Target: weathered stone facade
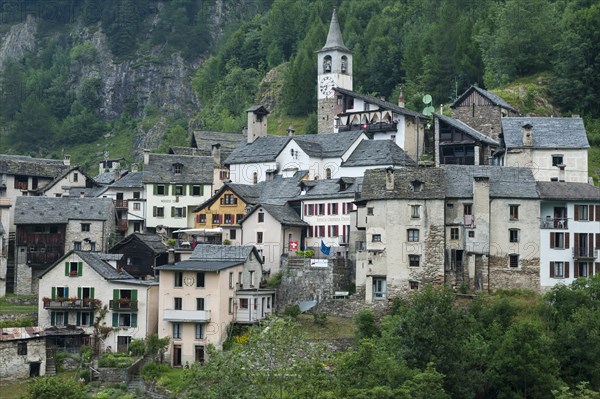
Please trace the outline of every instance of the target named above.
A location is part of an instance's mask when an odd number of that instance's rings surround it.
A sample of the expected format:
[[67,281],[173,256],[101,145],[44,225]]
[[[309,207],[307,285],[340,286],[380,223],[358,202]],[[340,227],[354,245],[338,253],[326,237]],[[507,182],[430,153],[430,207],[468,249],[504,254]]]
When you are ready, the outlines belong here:
[[507,257],[503,256],[490,256],[489,261],[489,267],[486,274],[484,270],[484,277],[488,282],[488,290],[509,289],[532,289],[537,290],[540,286],[540,267],[539,258],[533,258],[520,261],[520,268],[513,268],[509,267]]
[[506,116],[516,116],[517,114],[509,110],[500,107],[500,106],[489,105],[485,106],[476,106],[472,107],[468,106],[459,106],[452,109],[452,117],[460,120],[478,131],[497,140],[501,131],[501,117]]
[[44,337],[36,337],[28,339],[18,339],[4,340],[0,341],[0,380],[7,380],[28,378],[31,375],[44,375],[46,367],[46,346]]
[[335,98],[326,98],[324,99],[318,99],[318,133],[331,133],[333,132],[335,112]]

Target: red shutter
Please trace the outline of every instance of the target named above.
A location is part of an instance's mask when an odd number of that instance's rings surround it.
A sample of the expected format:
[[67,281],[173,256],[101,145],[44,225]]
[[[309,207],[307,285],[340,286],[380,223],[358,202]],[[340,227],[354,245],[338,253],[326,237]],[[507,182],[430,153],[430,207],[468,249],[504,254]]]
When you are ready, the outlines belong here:
[[555,248],[555,234],[556,233],[552,232],[550,234],[550,248]]
[[569,278],[570,266],[570,262],[565,262],[564,271],[564,276],[565,278]]
[[589,212],[589,221],[593,221],[594,219],[594,208],[596,208],[592,205],[590,205],[588,206]]
[[554,270],[554,262],[550,262],[550,277],[553,278],[555,277]]
[[308,206],[306,203],[304,206],[304,215],[306,216],[308,213]]
[[600,233],[596,233],[596,243],[595,247],[600,250]]
[[331,205],[329,202],[327,205],[327,214],[330,215],[331,215]]
[[568,249],[570,248],[570,233],[566,232],[565,235],[565,248]]
[[579,254],[579,233],[574,233],[574,250],[576,255],[578,256]]
[[[594,247],[594,234],[590,233],[588,236],[589,242],[588,250],[588,254],[586,254],[590,257],[593,257],[594,255],[593,251]],[[591,262],[590,265],[591,267]]]
[[346,203],[343,203],[342,206],[342,214],[346,214]]
[[577,278],[579,277],[579,264],[578,262],[574,262],[574,277]]
[[574,208],[574,220],[577,221],[579,220],[579,205],[575,205]]

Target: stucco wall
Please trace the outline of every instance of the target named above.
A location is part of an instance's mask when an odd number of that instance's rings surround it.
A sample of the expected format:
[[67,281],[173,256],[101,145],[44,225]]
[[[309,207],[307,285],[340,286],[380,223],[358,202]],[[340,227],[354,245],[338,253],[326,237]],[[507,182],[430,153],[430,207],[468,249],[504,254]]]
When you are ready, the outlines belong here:
[[[506,153],[505,160],[505,166],[525,167],[529,167],[533,170],[534,178],[538,181],[550,181],[553,177],[563,181],[563,177],[566,182],[573,182],[588,183],[588,153],[587,149],[537,149],[519,148],[510,150]],[[562,155],[565,167],[563,176],[558,166],[552,166],[552,155]]]

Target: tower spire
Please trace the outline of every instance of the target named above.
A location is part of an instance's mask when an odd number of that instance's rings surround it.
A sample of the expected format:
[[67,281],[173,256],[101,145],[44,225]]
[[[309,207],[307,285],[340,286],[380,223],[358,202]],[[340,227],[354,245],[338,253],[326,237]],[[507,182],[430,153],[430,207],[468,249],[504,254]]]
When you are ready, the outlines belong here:
[[331,20],[326,42],[324,46],[320,51],[336,49],[341,50],[351,52],[344,44],[343,38],[338,20],[336,7],[334,8]]

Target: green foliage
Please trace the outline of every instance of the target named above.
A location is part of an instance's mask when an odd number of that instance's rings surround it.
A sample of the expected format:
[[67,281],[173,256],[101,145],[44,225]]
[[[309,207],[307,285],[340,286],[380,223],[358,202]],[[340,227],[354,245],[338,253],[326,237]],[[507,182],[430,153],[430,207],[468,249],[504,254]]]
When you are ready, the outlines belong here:
[[153,362],[148,362],[142,366],[141,370],[141,374],[145,381],[157,381],[160,376],[168,371],[170,368],[168,364]]
[[316,312],[314,313],[313,314],[313,319],[315,324],[320,327],[324,327],[327,321],[327,314],[322,312]]
[[14,320],[10,320],[0,321],[0,328],[17,327],[30,327],[34,325],[33,323],[33,319],[29,318],[19,318],[21,319]]
[[82,346],[80,352],[81,358],[83,363],[90,363],[92,360],[94,353],[93,348],[89,346]]
[[98,361],[98,366],[103,367],[126,368],[132,365],[137,358],[132,357],[125,353],[115,352],[113,353],[106,353],[101,355]]
[[153,357],[157,360],[161,360],[162,355],[166,349],[170,341],[169,337],[158,338],[158,334],[155,333],[150,335],[145,339],[146,349],[145,354]]
[[308,250],[300,250],[296,251],[296,255],[300,257],[309,258],[313,258],[315,254],[314,250],[310,249],[306,249]]
[[296,319],[301,313],[300,307],[296,304],[297,305],[289,305],[284,311],[284,316],[285,316],[292,319]]
[[281,271],[276,273],[267,280],[267,287],[271,288],[280,286],[281,285],[283,273]]
[[144,339],[134,339],[129,343],[128,348],[130,353],[134,356],[142,356],[145,354],[146,348],[146,344]]
[[59,371],[64,371],[63,366],[65,359],[69,357],[69,353],[62,351],[58,351],[55,355],[55,362],[56,370]]
[[27,399],[84,399],[87,397],[81,383],[69,379],[65,379],[58,377],[40,377],[32,380],[32,381],[27,387],[27,391],[23,398]]
[[356,325],[356,337],[358,341],[364,338],[373,338],[379,334],[378,328],[375,321],[375,316],[372,310],[368,309],[362,309],[354,316],[354,321]]

